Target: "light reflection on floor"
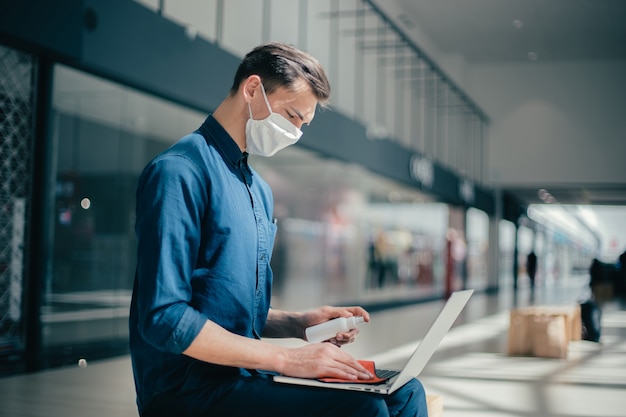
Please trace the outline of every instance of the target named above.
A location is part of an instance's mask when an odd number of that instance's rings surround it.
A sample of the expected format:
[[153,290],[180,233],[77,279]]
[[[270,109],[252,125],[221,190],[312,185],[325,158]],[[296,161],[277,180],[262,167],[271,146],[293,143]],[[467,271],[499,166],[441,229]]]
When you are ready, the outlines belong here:
[[[525,357],[512,357],[496,352],[469,352],[443,359],[429,365],[420,378],[429,391],[444,396],[445,417],[487,416],[492,417],[522,417],[529,416],[552,417],[618,417],[626,416],[626,332],[624,332],[626,316],[622,310],[604,313],[602,325],[603,336],[600,343],[585,341],[570,342],[567,359],[556,359]],[[461,333],[473,328],[479,333],[473,322],[457,330]]]

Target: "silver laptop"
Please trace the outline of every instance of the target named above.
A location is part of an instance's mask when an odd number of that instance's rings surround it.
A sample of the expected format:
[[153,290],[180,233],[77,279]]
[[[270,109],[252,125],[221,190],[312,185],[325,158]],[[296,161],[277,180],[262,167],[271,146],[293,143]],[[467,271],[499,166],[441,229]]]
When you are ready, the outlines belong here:
[[[282,383],[337,389],[362,391],[386,394],[391,394],[413,378],[419,375],[436,350],[442,340],[452,326],[470,298],[474,290],[455,291],[447,301],[436,319],[401,371],[392,371],[395,375],[378,384],[373,384],[353,382],[323,382],[319,380],[284,376],[280,375],[273,377],[274,381]],[[390,371],[376,369],[377,376],[381,376]]]

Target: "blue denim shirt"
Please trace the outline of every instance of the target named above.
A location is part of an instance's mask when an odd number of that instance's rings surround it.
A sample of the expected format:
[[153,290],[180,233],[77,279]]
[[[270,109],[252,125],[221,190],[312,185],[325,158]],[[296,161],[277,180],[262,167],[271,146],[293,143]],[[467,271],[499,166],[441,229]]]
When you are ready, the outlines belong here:
[[215,384],[217,390],[224,374],[246,371],[203,363],[181,354],[192,342],[208,318],[233,333],[252,338],[260,338],[266,321],[271,294],[272,274],[270,267],[270,257],[276,232],[276,225],[272,218],[273,199],[270,187],[247,163],[247,156],[214,118],[210,115],[197,131],[184,137],[150,162],[140,176],[137,190],[136,223],[135,229],[138,239],[137,266],[130,315],[130,346],[139,412],[158,394],[169,393],[184,395],[186,389],[193,390],[196,383]]

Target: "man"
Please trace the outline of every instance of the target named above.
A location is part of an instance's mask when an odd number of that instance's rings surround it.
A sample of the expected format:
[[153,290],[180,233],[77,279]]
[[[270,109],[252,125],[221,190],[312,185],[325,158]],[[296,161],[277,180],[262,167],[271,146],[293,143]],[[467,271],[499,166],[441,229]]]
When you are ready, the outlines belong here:
[[238,69],[230,93],[198,130],[183,138],[148,164],[140,177],[137,192],[136,232],[138,237],[138,260],[130,317],[130,343],[139,412],[142,417],[159,416],[427,416],[423,387],[414,379],[394,395],[385,397],[368,394],[282,385],[272,381],[270,372],[300,377],[335,377],[356,380],[372,377],[351,355],[338,347],[355,339],[357,330],[338,334],[327,343],[313,343],[300,348],[286,348],[262,341],[260,337],[296,337],[305,339],[305,327],[339,317],[362,316],[369,322],[369,314],[360,307],[323,307],[302,313],[281,311],[269,307],[272,279],[270,257],[277,226],[272,218],[273,199],[270,187],[247,163],[248,153],[269,156],[299,139],[302,125],[311,123],[318,104],[326,104],[330,94],[329,83],[321,66],[314,58],[291,46],[279,43],[270,43],[256,48],[245,57]]

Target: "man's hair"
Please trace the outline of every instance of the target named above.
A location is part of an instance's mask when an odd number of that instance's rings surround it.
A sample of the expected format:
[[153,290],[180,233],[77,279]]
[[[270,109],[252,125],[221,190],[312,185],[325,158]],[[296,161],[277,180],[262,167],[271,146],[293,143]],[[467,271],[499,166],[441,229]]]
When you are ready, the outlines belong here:
[[323,68],[317,59],[291,45],[278,42],[271,42],[256,47],[245,56],[238,68],[230,92],[231,96],[237,92],[241,83],[251,75],[258,75],[261,79],[267,95],[280,87],[290,88],[299,79],[305,80],[310,86],[320,105],[324,106],[329,101],[330,93],[330,84]]

